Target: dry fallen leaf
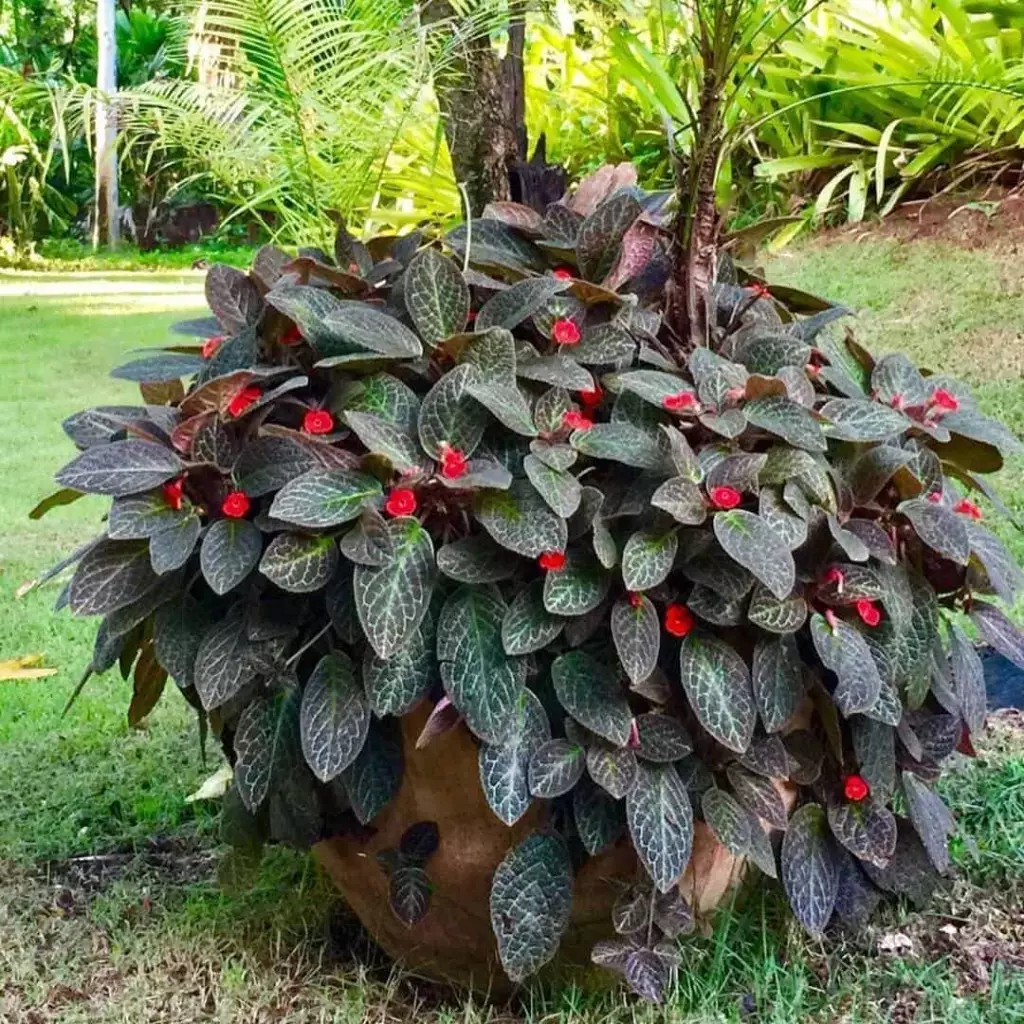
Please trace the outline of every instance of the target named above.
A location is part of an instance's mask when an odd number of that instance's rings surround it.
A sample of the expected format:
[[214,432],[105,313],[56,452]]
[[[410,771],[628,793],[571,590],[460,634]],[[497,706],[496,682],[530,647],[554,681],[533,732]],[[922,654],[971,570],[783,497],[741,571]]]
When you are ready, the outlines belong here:
[[41,654],[32,654],[0,662],[0,681],[11,680],[26,680],[47,677],[56,674],[58,670],[52,667],[42,667],[44,656]]
[[185,798],[185,803],[191,803],[202,800],[216,799],[222,797],[230,786],[233,779],[233,771],[231,765],[225,764],[213,774],[206,778],[197,790]]
[[889,953],[898,956],[911,954],[914,946],[912,939],[903,932],[886,933],[878,939],[877,947],[880,952]]

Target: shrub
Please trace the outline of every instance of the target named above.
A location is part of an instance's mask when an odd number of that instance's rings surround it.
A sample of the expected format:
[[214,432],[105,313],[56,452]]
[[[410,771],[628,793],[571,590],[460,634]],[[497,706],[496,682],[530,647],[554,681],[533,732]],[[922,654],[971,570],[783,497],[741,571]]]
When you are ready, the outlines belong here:
[[[36,511],[88,492],[113,496],[105,533],[67,560],[78,565],[59,602],[78,615],[102,615],[90,672],[135,666],[131,721],[147,714],[170,675],[224,745],[236,770],[225,808],[225,834],[252,857],[266,839],[302,846],[375,819],[402,777],[396,719],[426,699],[434,707],[423,742],[463,721],[480,742],[480,780],[495,814],[510,825],[536,800],[549,801],[548,827],[510,850],[494,877],[490,910],[505,971],[517,981],[552,958],[568,919],[574,867],[627,835],[650,880],[622,896],[613,916],[620,937],[593,952],[647,997],[659,997],[674,961],[673,938],[693,922],[676,884],[687,865],[698,815],[725,846],[781,880],[799,922],[817,936],[834,916],[861,922],[884,892],[923,897],[947,866],[952,817],[931,787],[945,758],[983,728],[986,700],[979,657],[956,621],[962,609],[1003,653],[1024,661],[1022,636],[984,593],[1012,601],[1022,574],[960,488],[987,490],[979,475],[997,470],[1014,436],[979,411],[964,384],[920,371],[900,354],[876,360],[850,337],[830,333],[846,311],[720,264],[710,342],[689,352],[660,322],[668,272],[665,195],[644,195],[606,168],[544,214],[506,203],[422,249],[418,235],[359,243],[340,230],[334,254],[261,249],[249,274],[219,265],[206,278],[214,318],[179,328],[206,341],[159,349],[113,372],[141,384],[145,405],[92,408],[63,424],[82,453],[57,475],[63,489]],[[395,911],[412,927],[427,905],[433,824],[421,823],[383,867],[395,872]],[[796,787],[793,813],[773,779]]]

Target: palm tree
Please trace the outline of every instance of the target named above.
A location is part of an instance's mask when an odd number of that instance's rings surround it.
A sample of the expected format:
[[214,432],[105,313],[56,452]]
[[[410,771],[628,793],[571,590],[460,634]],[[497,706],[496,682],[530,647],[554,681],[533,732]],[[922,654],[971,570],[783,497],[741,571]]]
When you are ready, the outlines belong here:
[[96,28],[97,36],[97,57],[95,123],[95,202],[92,246],[97,249],[102,238],[111,247],[116,247],[119,240],[117,130],[117,110],[114,97],[117,89],[117,53],[115,28],[116,8],[115,0],[97,0]]

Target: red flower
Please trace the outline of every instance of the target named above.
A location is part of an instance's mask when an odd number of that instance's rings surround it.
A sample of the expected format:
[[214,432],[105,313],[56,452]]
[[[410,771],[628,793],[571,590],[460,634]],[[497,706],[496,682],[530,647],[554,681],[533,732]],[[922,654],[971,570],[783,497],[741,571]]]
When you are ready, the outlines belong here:
[[927,498],[928,501],[934,504],[940,504],[942,501],[942,495],[941,491],[933,491],[928,493]]
[[162,488],[163,497],[166,503],[175,511],[180,510],[182,506],[184,479],[183,477],[179,477],[164,484]]
[[693,628],[695,621],[693,615],[685,605],[679,604],[670,604],[666,609],[664,617],[664,627],[671,635],[682,638],[686,636]]
[[334,427],[334,418],[329,411],[321,409],[306,411],[303,421],[303,431],[309,434],[320,435],[330,433]]
[[957,412],[961,406],[958,398],[948,390],[944,388],[936,388],[932,393],[929,401],[929,405],[934,408],[946,412]]
[[564,281],[569,281],[574,279],[574,274],[569,268],[560,267],[553,270],[553,275],[556,279]]
[[280,340],[281,344],[290,347],[300,344],[303,338],[298,326],[293,324],[289,327]]
[[631,749],[640,749],[641,742],[638,725],[636,718],[631,719],[630,731],[627,746]]
[[681,391],[664,397],[661,404],[664,408],[671,411],[676,411],[695,408],[698,404],[696,397],[692,392],[686,391]]
[[813,363],[809,363],[805,365],[805,372],[813,378],[817,378],[821,372],[821,367]]
[[579,343],[581,339],[580,327],[572,320],[567,318],[562,318],[554,321],[551,330],[551,337],[558,345],[574,345]]
[[894,410],[903,411],[905,400],[903,394],[897,393],[892,395],[889,404]]
[[839,623],[837,617],[832,609],[826,609],[824,613],[825,618],[833,634],[836,632]]
[[468,324],[473,324],[476,320],[478,315],[478,311],[471,309],[467,313],[466,319]]
[[845,777],[843,785],[844,795],[848,801],[857,802],[861,802],[870,796],[870,788],[866,780],[861,776],[857,774],[852,774]]
[[574,430],[587,431],[593,426],[593,421],[582,413],[575,410],[569,410],[563,416],[563,426]]
[[578,392],[581,401],[584,406],[589,409],[599,406],[604,396],[604,391],[600,386],[596,385],[592,388],[582,390]]
[[866,625],[873,628],[877,626],[881,620],[881,612],[878,606],[873,600],[865,599],[861,599],[856,602],[855,607],[857,614]]
[[539,556],[538,561],[539,567],[547,571],[557,571],[563,569],[566,563],[566,557],[564,553],[557,551],[545,551]]
[[640,608],[644,599],[640,593],[634,591],[630,591],[627,596],[630,604],[633,608]]
[[761,282],[755,282],[748,286],[756,298],[761,299],[769,299],[773,296],[767,285]]
[[728,486],[717,486],[712,489],[709,496],[712,504],[719,509],[728,510],[736,507],[742,502],[742,495],[735,488]]
[[250,499],[244,491],[238,490],[232,490],[225,498],[221,506],[221,511],[224,516],[230,518],[242,518],[246,516],[250,508]]
[[225,339],[223,335],[217,335],[207,338],[204,342],[201,349],[201,354],[202,358],[207,360],[213,357]]
[[738,401],[746,397],[746,390],[745,386],[741,386],[727,389],[725,397],[731,401]]
[[824,584],[834,584],[838,594],[842,594],[845,580],[843,572],[837,567],[832,567],[826,573],[823,578]]
[[258,386],[250,385],[239,390],[230,400],[227,407],[227,412],[233,417],[240,416],[259,400],[262,394],[261,390]]
[[451,446],[446,442],[442,442],[440,451],[441,473],[445,479],[458,479],[466,473],[468,468],[468,460],[462,451]]
[[389,515],[396,517],[413,515],[417,507],[417,499],[413,490],[406,488],[397,488],[391,491],[385,503],[385,509]]
[[979,507],[971,501],[965,498],[956,503],[953,507],[953,511],[967,516],[972,519],[977,520],[981,520],[983,515]]

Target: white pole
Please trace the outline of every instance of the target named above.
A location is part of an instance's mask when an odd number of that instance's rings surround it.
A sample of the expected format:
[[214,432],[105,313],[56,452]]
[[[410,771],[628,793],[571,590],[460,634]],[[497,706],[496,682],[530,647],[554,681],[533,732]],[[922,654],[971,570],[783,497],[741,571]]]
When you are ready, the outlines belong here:
[[115,16],[116,8],[115,0],[97,0],[97,17],[96,22],[98,49],[96,86],[98,95],[95,116],[95,212],[93,228],[93,247],[98,248],[102,237],[112,249],[119,243],[118,193],[118,170],[116,145],[117,117],[115,94],[117,89]]

